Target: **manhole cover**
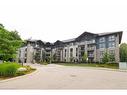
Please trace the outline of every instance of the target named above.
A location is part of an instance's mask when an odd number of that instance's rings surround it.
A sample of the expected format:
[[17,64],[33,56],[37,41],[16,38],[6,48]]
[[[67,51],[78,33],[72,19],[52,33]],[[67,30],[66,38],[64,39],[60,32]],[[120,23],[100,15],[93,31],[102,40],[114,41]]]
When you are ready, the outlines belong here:
[[72,77],[76,77],[76,75],[69,75]]

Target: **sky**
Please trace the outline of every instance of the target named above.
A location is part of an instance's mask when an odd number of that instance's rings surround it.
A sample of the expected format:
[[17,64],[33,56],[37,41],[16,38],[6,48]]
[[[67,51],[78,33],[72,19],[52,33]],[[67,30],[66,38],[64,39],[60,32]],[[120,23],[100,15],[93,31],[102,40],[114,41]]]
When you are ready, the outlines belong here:
[[11,30],[17,30],[21,36],[24,40],[29,38],[36,39],[40,39],[43,41],[55,42],[57,40],[64,40],[77,37],[85,31],[96,33],[108,32],[123,31],[122,43],[127,41],[127,0],[0,0],[0,22],[4,25],[6,29]]

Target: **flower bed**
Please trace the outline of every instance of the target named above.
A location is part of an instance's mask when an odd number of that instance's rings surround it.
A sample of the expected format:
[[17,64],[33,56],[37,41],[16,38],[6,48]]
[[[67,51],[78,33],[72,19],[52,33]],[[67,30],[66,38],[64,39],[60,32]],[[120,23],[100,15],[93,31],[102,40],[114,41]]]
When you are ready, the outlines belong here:
[[[23,66],[23,67],[19,64],[17,63],[13,63],[8,62],[0,64],[0,78],[3,78],[1,79],[5,78],[9,78],[23,75],[30,73],[36,70],[34,69],[29,66]],[[20,70],[18,72],[18,68],[19,69],[22,68],[24,68],[27,70],[25,71],[20,71]]]

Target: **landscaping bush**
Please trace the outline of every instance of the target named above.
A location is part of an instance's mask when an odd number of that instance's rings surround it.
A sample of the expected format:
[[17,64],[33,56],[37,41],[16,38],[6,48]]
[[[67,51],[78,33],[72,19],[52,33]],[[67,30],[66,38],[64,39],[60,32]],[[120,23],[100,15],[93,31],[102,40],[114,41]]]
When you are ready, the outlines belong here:
[[16,63],[5,62],[7,63],[0,64],[0,76],[8,77],[12,77],[15,76],[18,68],[22,66],[21,65]]
[[[33,68],[32,68],[28,65],[21,67],[22,68],[26,68],[28,70],[24,71],[18,71],[17,69],[16,76],[19,76],[24,75],[33,71],[37,69]],[[19,68],[19,69],[20,69],[20,68]]]
[[31,67],[28,65],[24,66],[23,67],[27,69],[27,73],[28,72],[32,70],[36,70],[36,69]]
[[59,65],[70,66],[75,66],[88,67],[100,67],[105,68],[118,69],[119,68],[119,64],[117,63],[104,63],[106,64],[102,63],[101,64],[99,63],[90,63],[86,64],[82,63],[59,63]]
[[44,61],[45,62],[41,62],[38,64],[47,65],[48,65],[48,62]]

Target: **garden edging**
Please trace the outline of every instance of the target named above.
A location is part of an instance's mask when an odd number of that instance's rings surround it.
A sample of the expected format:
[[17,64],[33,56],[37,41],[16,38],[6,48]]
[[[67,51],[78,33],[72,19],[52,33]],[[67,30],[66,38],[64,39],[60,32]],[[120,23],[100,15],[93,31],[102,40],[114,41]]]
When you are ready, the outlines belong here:
[[0,83],[6,82],[18,79],[28,76],[30,76],[38,72],[37,68],[34,72],[28,74],[15,77],[3,80],[0,80]]

